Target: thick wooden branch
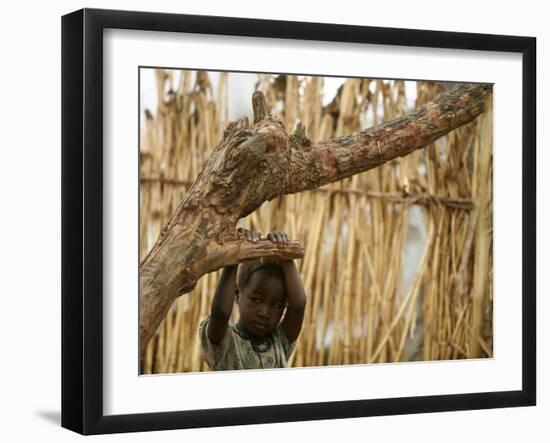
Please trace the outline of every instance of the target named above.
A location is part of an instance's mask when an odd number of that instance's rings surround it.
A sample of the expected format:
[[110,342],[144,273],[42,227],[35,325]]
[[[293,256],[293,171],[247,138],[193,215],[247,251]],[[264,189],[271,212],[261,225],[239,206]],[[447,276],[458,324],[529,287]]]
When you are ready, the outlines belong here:
[[140,271],[140,345],[143,350],[178,295],[191,291],[201,276],[227,266],[236,264],[247,260],[266,257],[282,260],[302,258],[305,252],[298,242],[292,242],[281,249],[268,239],[260,240],[255,243],[235,237],[223,243],[209,237],[206,222],[201,222],[198,227],[194,222],[187,225],[177,225],[167,233],[169,237],[154,255],[150,254],[146,266],[142,265]]
[[292,151],[289,173],[290,179],[284,194],[295,193],[311,189],[352,176],[380,165],[395,158],[404,156],[431,143],[454,129],[472,121],[486,109],[486,100],[492,93],[492,86],[484,84],[464,84],[453,89],[429,103],[406,115],[360,132],[317,143],[306,149]]
[[311,145],[300,125],[292,135],[287,135],[280,120],[268,114],[265,99],[260,92],[253,95],[254,122],[251,127],[246,119],[231,123],[224,133],[224,138],[214,150],[199,175],[140,267],[140,348],[144,349],[177,296],[190,291],[204,274],[250,258],[267,257],[290,259],[302,257],[304,252],[298,243],[293,243],[284,250],[279,250],[267,240],[253,243],[237,238],[236,227],[238,220],[260,207],[262,203],[281,195],[316,188],[377,166],[394,158],[405,155],[428,144],[456,128],[471,121],[485,110],[485,100],[492,93],[489,85],[461,85],[426,105],[407,115],[364,131]]

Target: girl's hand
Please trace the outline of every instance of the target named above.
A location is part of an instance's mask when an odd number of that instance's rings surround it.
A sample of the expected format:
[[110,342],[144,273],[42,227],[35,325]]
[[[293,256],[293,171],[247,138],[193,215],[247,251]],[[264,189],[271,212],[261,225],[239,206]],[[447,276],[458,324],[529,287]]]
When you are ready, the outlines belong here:
[[271,231],[267,236],[268,239],[277,244],[278,247],[284,247],[289,243],[289,239],[287,233],[282,231]]
[[261,233],[257,232],[253,229],[249,230],[244,228],[238,228],[237,231],[240,237],[252,242],[257,242],[260,238],[261,240]]

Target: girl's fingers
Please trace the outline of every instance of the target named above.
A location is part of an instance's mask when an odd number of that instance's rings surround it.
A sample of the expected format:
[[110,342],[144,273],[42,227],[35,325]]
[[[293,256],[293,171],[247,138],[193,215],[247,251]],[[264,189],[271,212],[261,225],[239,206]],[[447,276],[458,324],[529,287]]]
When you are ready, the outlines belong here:
[[[262,236],[261,232],[257,232],[253,229],[249,229],[251,230],[244,228],[240,227],[236,229],[236,230],[240,237],[246,239],[247,241],[256,242],[262,238]],[[273,241],[273,237],[271,232],[267,237],[268,238]]]
[[279,246],[285,246],[289,244],[290,240],[287,233],[282,231],[273,231],[269,233],[268,233],[266,238],[275,243]]

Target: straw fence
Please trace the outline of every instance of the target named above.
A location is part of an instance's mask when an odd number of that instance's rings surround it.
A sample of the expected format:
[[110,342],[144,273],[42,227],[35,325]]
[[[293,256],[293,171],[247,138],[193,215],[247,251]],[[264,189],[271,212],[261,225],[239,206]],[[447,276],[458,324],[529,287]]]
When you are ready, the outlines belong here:
[[[294,367],[422,360],[462,359],[492,356],[492,110],[419,151],[371,170],[318,189],[275,198],[239,223],[266,234],[272,230],[283,230],[305,247],[305,258],[296,261],[308,298],[304,327],[289,365]],[[176,84],[174,71],[155,70],[159,105],[155,116],[146,111],[141,127],[140,162],[141,185],[140,252],[143,258],[200,171],[205,160],[221,138],[228,120],[228,74],[220,73],[214,95],[208,73],[184,71]],[[416,107],[432,99],[447,87],[441,83],[347,79],[329,105],[323,106],[323,77],[261,75],[255,87],[263,91],[272,110],[282,118],[289,133],[299,119],[313,142],[349,133],[407,113],[405,87],[416,86]],[[208,313],[220,271],[203,276],[193,291],[178,298],[142,356],[141,372],[146,374],[209,370],[200,353],[197,324]]]

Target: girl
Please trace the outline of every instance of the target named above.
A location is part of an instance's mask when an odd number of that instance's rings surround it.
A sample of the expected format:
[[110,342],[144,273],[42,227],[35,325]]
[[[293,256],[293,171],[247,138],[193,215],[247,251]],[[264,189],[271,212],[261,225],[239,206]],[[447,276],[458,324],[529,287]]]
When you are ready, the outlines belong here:
[[[199,334],[202,352],[211,370],[274,368],[286,367],[288,360],[294,349],[302,327],[306,301],[304,290],[298,271],[293,261],[270,261],[261,259],[223,268],[212,303],[211,313],[202,320],[199,327]],[[274,231],[267,235],[268,239],[284,248],[289,240],[285,232]],[[254,231],[254,230],[237,229],[249,241],[256,242],[261,238],[261,234]],[[228,323],[232,312],[233,300],[238,305],[240,319],[234,325]]]

